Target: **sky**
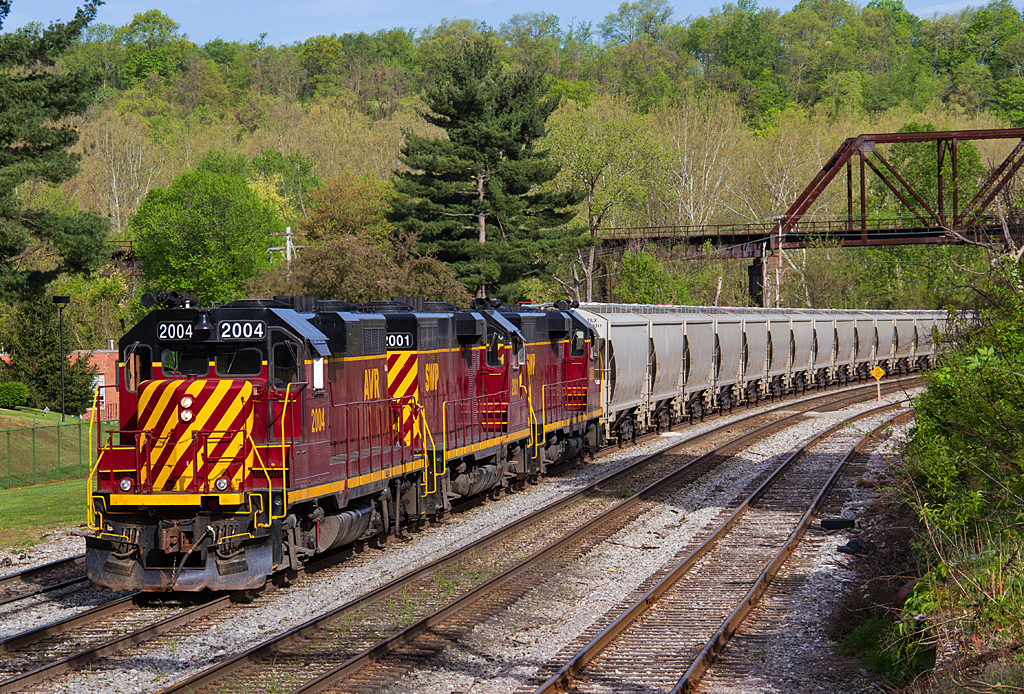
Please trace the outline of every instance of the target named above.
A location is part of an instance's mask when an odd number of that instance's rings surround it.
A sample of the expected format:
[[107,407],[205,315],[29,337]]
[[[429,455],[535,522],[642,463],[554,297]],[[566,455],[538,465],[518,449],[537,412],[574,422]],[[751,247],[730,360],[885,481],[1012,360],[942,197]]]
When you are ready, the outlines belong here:
[[[584,3],[567,0],[517,0],[514,4],[497,0],[347,0],[154,0],[108,0],[99,9],[97,22],[118,26],[128,24],[136,13],[158,9],[175,21],[194,43],[201,45],[216,38],[247,43],[266,33],[265,42],[270,45],[288,45],[321,34],[339,34],[399,27],[419,30],[438,25],[443,18],[481,20],[496,29],[514,13],[545,12],[559,16],[563,28],[572,21],[600,23],[606,15],[616,11],[622,0],[592,0]],[[83,0],[12,0],[10,15],[3,22],[3,31],[10,31],[32,21],[46,25],[55,20],[69,21]],[[938,4],[933,0],[904,0],[907,9],[922,17],[957,11],[969,5],[986,5],[988,0],[959,0]],[[706,15],[714,7],[721,7],[723,0],[685,0],[671,3],[677,20]],[[789,11],[796,0],[760,0],[757,5]]]

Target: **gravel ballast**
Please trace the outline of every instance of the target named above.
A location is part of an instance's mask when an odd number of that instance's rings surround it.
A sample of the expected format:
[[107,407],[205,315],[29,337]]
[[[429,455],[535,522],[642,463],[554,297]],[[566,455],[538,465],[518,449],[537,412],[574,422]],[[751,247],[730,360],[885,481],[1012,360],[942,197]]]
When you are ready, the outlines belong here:
[[[518,691],[535,670],[621,601],[709,523],[743,483],[750,480],[800,440],[842,418],[841,413],[823,413],[755,445],[729,465],[706,475],[588,555],[571,575],[561,576],[556,585],[543,585],[507,611],[477,629],[471,637],[389,689],[396,692],[501,692]],[[76,692],[155,692],[245,648],[251,647],[391,580],[415,566],[430,562],[586,485],[596,479],[637,459],[728,421],[728,417],[712,417],[706,422],[661,435],[636,447],[615,452],[598,462],[579,466],[521,491],[426,528],[405,542],[393,542],[382,551],[370,550],[347,570],[313,575],[286,589],[266,594],[244,610],[231,628],[211,628],[171,644],[143,644],[93,666],[91,672],[80,672],[57,679],[38,690]],[[53,541],[33,548],[6,573],[84,551],[84,540],[63,532]],[[62,605],[60,595],[42,597],[24,616],[4,615],[3,633],[15,633],[39,624],[38,614],[60,615],[81,607]],[[815,568],[837,581],[836,543],[824,543],[821,551],[832,557]],[[873,400],[851,410],[866,410],[877,405]],[[882,399],[892,402],[905,397],[901,392]],[[811,594],[806,599],[820,603],[823,596]],[[738,411],[734,417],[745,416],[750,411]],[[826,580],[822,589],[835,590]]]

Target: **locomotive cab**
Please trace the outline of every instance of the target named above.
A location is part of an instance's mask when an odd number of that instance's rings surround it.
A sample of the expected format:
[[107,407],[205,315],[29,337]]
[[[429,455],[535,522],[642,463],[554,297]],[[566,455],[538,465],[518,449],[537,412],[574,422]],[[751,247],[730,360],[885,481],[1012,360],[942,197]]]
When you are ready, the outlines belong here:
[[87,539],[87,573],[94,582],[111,588],[182,589],[258,588],[281,558],[269,541],[279,530],[287,502],[286,489],[288,469],[300,469],[309,459],[309,413],[325,401],[323,360],[327,353],[326,337],[283,303],[254,301],[207,309],[167,308],[151,312],[121,340],[118,385],[122,405],[120,427],[101,442],[99,456],[91,471],[95,478],[95,490],[90,497],[89,524],[94,531]]

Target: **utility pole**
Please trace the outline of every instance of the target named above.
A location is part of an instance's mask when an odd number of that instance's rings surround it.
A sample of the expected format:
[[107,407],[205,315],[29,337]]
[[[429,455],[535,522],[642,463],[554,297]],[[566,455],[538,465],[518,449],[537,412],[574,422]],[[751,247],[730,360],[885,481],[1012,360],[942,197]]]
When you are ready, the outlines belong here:
[[[291,262],[293,257],[297,257],[297,250],[304,248],[304,246],[297,246],[293,244],[292,239],[293,235],[290,226],[287,226],[285,235],[285,245],[280,247],[270,247],[267,252],[284,251],[286,262],[286,280],[290,283],[291,273]],[[274,234],[271,236],[281,236],[281,234]],[[304,236],[304,234],[295,234],[299,236]]]
[[58,306],[59,314],[60,357],[61,363],[61,421],[65,422],[65,363],[66,357],[64,349],[63,330],[63,309],[65,305],[69,304],[71,296],[66,295],[54,295],[53,302]]

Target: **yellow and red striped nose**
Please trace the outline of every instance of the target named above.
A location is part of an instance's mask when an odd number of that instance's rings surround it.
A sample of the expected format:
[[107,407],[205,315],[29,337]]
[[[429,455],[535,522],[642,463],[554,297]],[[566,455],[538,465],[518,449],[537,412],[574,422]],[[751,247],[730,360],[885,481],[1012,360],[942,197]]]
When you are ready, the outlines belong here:
[[[418,352],[406,351],[390,351],[388,355],[388,393],[389,397],[400,400],[405,404],[413,401],[418,402],[419,394],[418,363]],[[419,414],[414,412],[411,408],[403,408],[398,427],[398,437],[407,445],[418,443]]]
[[252,383],[242,380],[165,380],[143,383],[139,394],[139,427],[151,433],[150,465],[142,471],[144,488],[152,480],[153,491],[190,491],[198,483],[201,491],[209,491],[213,482],[222,477],[228,478],[231,489],[240,488],[246,465],[243,455],[245,436],[253,427],[253,408],[249,405],[253,391]]

